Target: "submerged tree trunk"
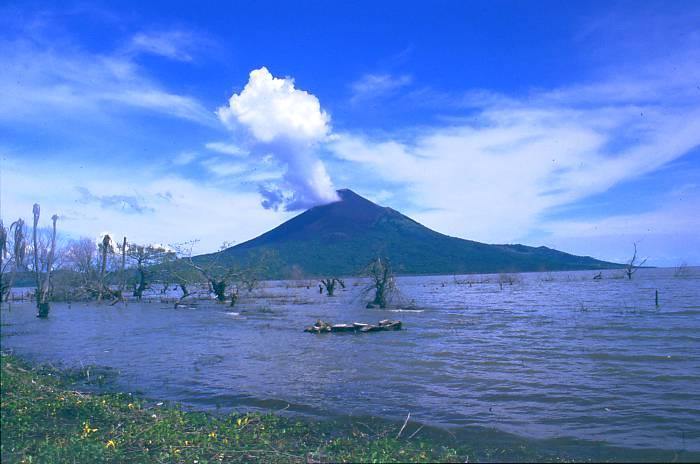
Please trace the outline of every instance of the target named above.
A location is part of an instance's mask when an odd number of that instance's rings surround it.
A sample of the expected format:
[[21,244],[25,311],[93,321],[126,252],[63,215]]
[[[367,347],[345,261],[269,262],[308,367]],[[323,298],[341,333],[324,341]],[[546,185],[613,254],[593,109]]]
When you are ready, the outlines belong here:
[[375,291],[375,296],[373,302],[374,305],[378,305],[381,309],[386,307],[386,283],[383,281],[377,285]]
[[3,262],[7,247],[8,232],[0,218],[0,305],[3,301],[3,299],[5,292],[6,282],[3,264]]
[[366,305],[369,308],[377,307],[382,308],[386,308],[388,299],[391,297],[391,293],[394,289],[394,283],[392,270],[388,259],[377,258],[371,262],[366,271],[372,282],[368,289],[374,289],[374,299]]
[[100,280],[99,284],[98,295],[97,301],[100,302],[102,300],[103,294],[106,288],[105,285],[105,279],[107,260],[107,256],[108,250],[111,245],[111,238],[109,235],[105,235],[102,241],[101,252]]
[[212,290],[216,296],[217,300],[223,303],[226,299],[226,280],[211,280],[210,283]]
[[134,291],[133,295],[140,301],[145,290],[147,286],[146,279],[145,270],[141,267],[138,268],[139,277],[139,281]]
[[[36,289],[35,296],[38,312],[36,317],[43,318],[47,318],[49,313],[49,304],[46,298],[42,282],[41,274],[41,270],[39,267],[39,249],[37,235],[37,229],[40,216],[40,204],[33,204],[33,224],[34,268]],[[55,219],[54,221],[54,232],[55,230]]]
[[185,283],[180,283],[179,286],[182,291],[183,294],[182,295],[180,298],[180,300],[182,300],[190,295],[190,294],[187,287]]
[[[337,278],[330,278],[326,279],[321,279],[321,283],[326,290],[328,297],[334,296],[335,286],[339,283],[343,289],[345,285],[341,279]],[[322,294],[322,288],[321,291]]]
[[50,248],[48,253],[47,264],[46,277],[42,285],[41,298],[41,303],[47,304],[46,310],[47,315],[48,313],[48,303],[51,289],[50,285],[54,256],[55,252],[56,230],[56,224],[58,217],[55,213],[52,217],[52,232]]
[[9,226],[9,234],[12,234],[13,238],[12,261],[13,259],[12,267],[9,274],[9,278],[6,276],[0,292],[0,300],[10,301],[11,297],[11,292],[18,269],[24,269],[24,262],[26,251],[26,241],[24,223],[24,221],[20,218]]
[[35,297],[36,299],[37,305],[39,305],[40,301],[41,284],[38,251],[37,228],[40,215],[40,204],[33,204],[33,242],[34,251],[33,255],[36,291]]
[[125,271],[126,261],[127,239],[128,238],[124,237],[123,238],[121,249],[122,254],[121,258],[120,273],[120,282],[119,287],[116,293],[116,297],[112,303],[112,305],[116,305],[119,301],[123,301],[126,305],[126,300],[124,294],[126,287],[126,275]]

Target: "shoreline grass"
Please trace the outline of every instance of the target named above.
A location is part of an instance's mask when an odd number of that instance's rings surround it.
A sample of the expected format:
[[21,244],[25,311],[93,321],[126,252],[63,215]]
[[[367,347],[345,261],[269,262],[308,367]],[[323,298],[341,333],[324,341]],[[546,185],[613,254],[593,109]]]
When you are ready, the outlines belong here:
[[177,407],[150,407],[150,402],[125,394],[89,394],[72,390],[76,377],[71,372],[31,365],[11,354],[2,353],[1,400],[1,459],[2,463],[69,462],[170,462],[203,464],[225,462],[249,462],[253,460],[267,462],[413,462],[464,461],[468,458],[467,449],[461,451],[419,438],[396,437],[397,430],[382,428],[374,430],[349,428],[344,430],[330,430],[323,422],[302,421],[271,414],[234,414],[222,417],[206,413],[185,411]]

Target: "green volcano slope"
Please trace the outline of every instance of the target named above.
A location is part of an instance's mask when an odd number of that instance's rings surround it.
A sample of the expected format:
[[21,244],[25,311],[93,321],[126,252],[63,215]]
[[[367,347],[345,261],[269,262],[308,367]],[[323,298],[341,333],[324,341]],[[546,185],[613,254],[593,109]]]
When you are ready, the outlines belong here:
[[451,274],[606,269],[623,267],[618,264],[602,261],[589,257],[576,256],[545,247],[532,247],[521,245],[491,245],[444,235],[428,228],[391,208],[379,206],[349,190],[338,190],[340,201],[312,208],[256,238],[216,253],[197,257],[200,263],[214,258],[220,263],[244,265],[254,256],[270,252],[274,256],[275,264],[269,278],[284,278],[302,273],[306,277],[332,275],[355,275],[375,256],[387,256],[397,274]]

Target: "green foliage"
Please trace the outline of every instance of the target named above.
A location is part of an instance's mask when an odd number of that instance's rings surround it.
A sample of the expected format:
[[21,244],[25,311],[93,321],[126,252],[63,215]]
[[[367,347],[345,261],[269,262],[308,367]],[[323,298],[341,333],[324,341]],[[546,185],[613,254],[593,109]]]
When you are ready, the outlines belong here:
[[339,433],[334,424],[303,422],[270,414],[238,414],[221,417],[198,412],[186,412],[177,407],[161,407],[125,394],[90,395],[70,390],[75,373],[44,369],[33,369],[11,355],[3,354],[1,385],[1,462],[101,463],[114,462],[169,462],[206,463],[263,461],[268,462],[301,462],[316,461],[349,462],[393,462],[464,461],[468,453],[420,439],[395,438],[396,430],[384,427],[362,430],[352,427]]
[[396,274],[447,274],[514,272],[619,268],[623,266],[586,257],[576,256],[544,247],[530,247],[522,245],[490,245],[443,235],[424,226],[392,209],[381,207],[349,191],[339,191],[342,201],[313,208],[288,221],[276,228],[252,240],[216,253],[196,257],[195,261],[201,264],[214,261],[244,265],[259,253],[274,253],[275,262],[265,270],[265,278],[291,278],[295,270],[302,269],[307,277],[335,275],[340,276],[355,275],[377,256],[383,256],[389,259]]

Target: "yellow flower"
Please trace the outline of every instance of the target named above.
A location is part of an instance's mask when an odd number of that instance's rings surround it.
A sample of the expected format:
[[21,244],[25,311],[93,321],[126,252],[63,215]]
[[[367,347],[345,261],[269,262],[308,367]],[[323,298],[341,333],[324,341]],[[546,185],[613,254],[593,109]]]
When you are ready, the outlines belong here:
[[216,432],[213,431],[209,433],[209,437],[212,438],[216,438]]
[[91,428],[89,422],[85,421],[83,424],[82,432],[82,436],[85,437],[89,436],[90,434],[95,432],[98,431],[98,428]]
[[237,426],[239,427],[247,425],[249,421],[249,419],[246,415],[246,417],[237,419]]
[[107,441],[105,447],[108,448],[116,448],[116,442],[112,439],[111,439]]
[[129,403],[128,406],[129,409],[134,409],[134,407],[135,407],[133,403]]

